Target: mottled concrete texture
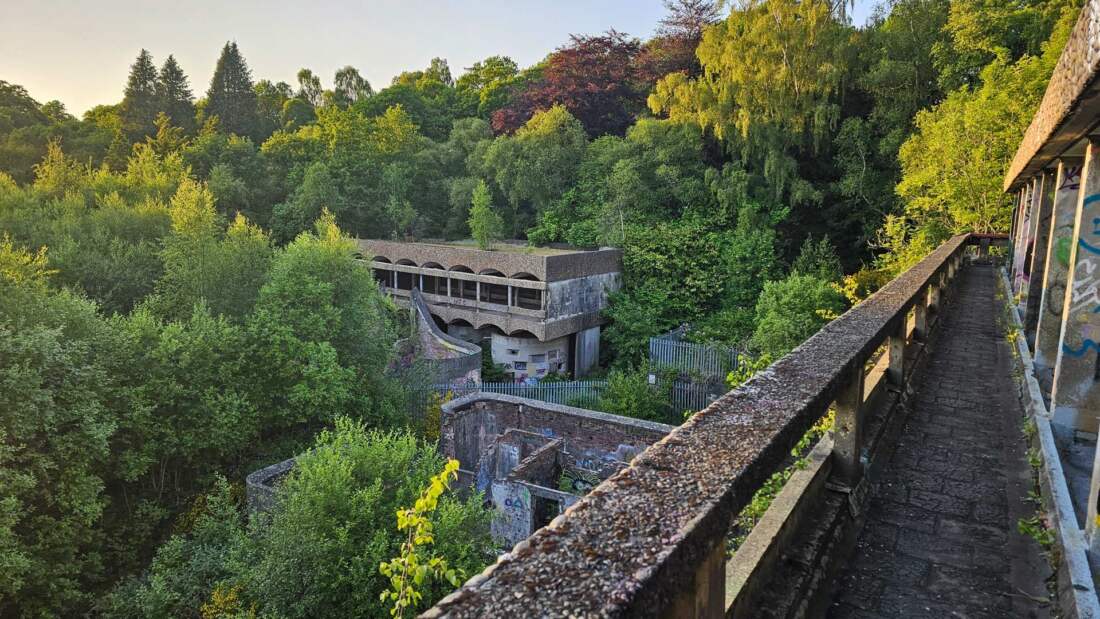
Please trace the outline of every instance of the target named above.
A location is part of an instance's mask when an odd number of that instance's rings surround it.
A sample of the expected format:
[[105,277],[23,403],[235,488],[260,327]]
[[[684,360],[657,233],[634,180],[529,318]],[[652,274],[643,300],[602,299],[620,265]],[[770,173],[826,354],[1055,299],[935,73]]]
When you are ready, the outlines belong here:
[[1010,166],[1004,182],[1005,191],[1018,188],[1088,132],[1100,114],[1100,99],[1096,82],[1097,69],[1100,65],[1100,0],[1087,0],[1055,68],[1038,110],[1026,132]]
[[1002,313],[994,294],[997,276],[989,265],[972,265],[963,270],[955,301],[947,307],[924,377],[910,402],[909,416],[897,448],[870,503],[866,523],[837,589],[829,617],[1049,617],[1045,580],[1050,571],[1037,543],[1017,531],[1017,521],[1034,513],[1032,504],[1025,501],[1032,482],[1026,458],[1026,442],[1020,430],[1023,413],[1012,378],[1013,354],[996,319]]
[[896,332],[910,307],[946,269],[968,241],[966,234],[953,238],[862,303],[835,320],[792,352],[733,392],[729,392],[633,460],[632,465],[609,478],[561,515],[426,613],[425,617],[592,616],[657,616],[681,609],[686,599],[721,599],[722,570],[712,577],[712,558],[724,552],[724,539],[731,519],[766,479],[785,462],[792,447],[827,409],[888,335]]
[[538,251],[537,247],[529,253],[515,248],[488,251],[466,246],[455,245],[438,242],[408,242],[377,240],[359,240],[360,251],[365,259],[381,256],[395,264],[404,259],[421,266],[430,263],[437,263],[447,270],[457,266],[468,267],[474,274],[486,271],[500,271],[506,278],[522,274],[529,274],[544,282],[552,282],[600,274],[622,271],[622,253],[620,249],[609,248],[589,250],[554,250],[550,253]]

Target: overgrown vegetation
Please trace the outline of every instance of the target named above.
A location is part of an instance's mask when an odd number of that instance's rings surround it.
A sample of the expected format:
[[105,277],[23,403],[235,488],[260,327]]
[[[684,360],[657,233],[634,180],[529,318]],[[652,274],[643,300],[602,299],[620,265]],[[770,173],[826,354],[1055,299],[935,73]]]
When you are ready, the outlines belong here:
[[[753,0],[731,5],[675,0],[653,38],[643,41],[618,32],[574,37],[531,68],[494,55],[455,75],[441,58],[376,90],[352,66],[338,70],[327,90],[321,77],[303,68],[295,85],[254,78],[238,45],[227,43],[199,99],[179,62],[140,51],[117,103],[101,105],[74,119],[59,101],[40,103],[17,84],[0,83],[0,616],[76,616],[91,612],[123,616],[355,616],[383,614],[378,564],[398,551],[392,516],[443,464],[404,431],[410,388],[386,376],[396,330],[394,309],[355,260],[352,237],[524,239],[533,244],[613,245],[624,250],[623,288],[611,296],[602,348],[610,386],[597,405],[614,412],[671,422],[679,415],[643,373],[648,338],[689,322],[700,339],[742,347],[756,359],[777,359],[955,232],[1005,230],[1011,205],[998,189],[1003,170],[1037,103],[1078,9],[1076,0],[897,0],[858,28],[824,0]],[[444,493],[434,519],[436,550],[471,574],[485,559],[481,508]],[[244,521],[228,480],[309,447],[272,513]],[[444,593],[436,583],[424,602]]]

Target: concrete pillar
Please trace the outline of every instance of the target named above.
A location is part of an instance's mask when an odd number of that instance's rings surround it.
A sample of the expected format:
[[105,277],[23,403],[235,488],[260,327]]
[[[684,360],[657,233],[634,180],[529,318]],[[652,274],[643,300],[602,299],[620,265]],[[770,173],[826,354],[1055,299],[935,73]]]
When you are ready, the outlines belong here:
[[1020,207],[1021,211],[1020,222],[1014,244],[1012,274],[1012,291],[1014,295],[1020,292],[1023,284],[1023,271],[1030,226],[1030,209],[1032,190],[1032,181],[1026,185]]
[[392,286],[391,286],[393,289],[397,289],[398,278],[398,274],[396,270],[392,271],[391,270],[392,276]]
[[591,369],[597,365],[599,361],[600,327],[596,326],[574,333],[574,378],[579,379],[587,375]]
[[1052,205],[1052,214],[1046,246],[1046,256],[1043,262],[1043,275],[1035,327],[1034,362],[1038,371],[1052,371],[1056,359],[1061,329],[1061,325],[1074,223],[1080,185],[1082,158],[1061,158],[1057,168]]
[[862,476],[863,470],[861,458],[861,431],[864,385],[864,372],[862,366],[858,366],[853,371],[852,375],[835,402],[835,416],[833,436],[834,440],[833,455],[833,473],[837,480],[853,488]]
[[[1043,220],[1042,213],[1044,203],[1048,208],[1052,201],[1043,199],[1053,182],[1046,171],[1042,171],[1035,176],[1032,182],[1032,189],[1029,205],[1029,219],[1027,232],[1028,236],[1023,255],[1022,282],[1019,290],[1020,298],[1019,304],[1021,319],[1026,318],[1026,306],[1027,300],[1030,296],[1032,269],[1035,253],[1039,250],[1040,226]],[[1046,219],[1049,226],[1049,212]],[[1041,233],[1047,233],[1045,227]],[[1033,341],[1029,337],[1029,343]],[[1041,284],[1037,281],[1036,286]],[[1025,334],[1027,333],[1025,323]]]
[[510,307],[514,305],[513,298],[513,286],[508,284],[507,289],[507,305]]
[[480,288],[481,281],[475,281],[475,301],[476,301],[480,303],[481,301]]
[[1033,212],[1033,239],[1025,267],[1026,293],[1022,300],[1024,333],[1029,344],[1033,349],[1043,287],[1043,281],[1053,206],[1054,185],[1056,181],[1054,170],[1044,170],[1037,180],[1037,189]]
[[1055,365],[1051,399],[1055,422],[1078,430],[1095,433],[1097,429],[1097,415],[1100,411],[1100,390],[1097,386],[1098,362],[1100,335],[1100,169],[1097,157],[1100,153],[1100,145],[1091,139],[1087,146],[1075,216],[1070,252],[1066,290],[1063,305],[1061,332]]
[[447,296],[451,298],[451,278],[447,276],[446,280],[447,284]]
[[921,290],[917,296],[917,300],[914,306],[915,326],[914,324],[913,341],[923,341],[927,338],[928,332],[928,324],[927,307],[928,291],[927,288]]
[[894,333],[888,338],[887,347],[887,352],[889,359],[889,363],[887,374],[889,382],[892,386],[900,388],[903,384],[904,380],[905,367],[904,358],[906,346],[907,326],[907,321],[903,319],[900,322]]
[[725,604],[726,568],[726,543],[724,538],[720,538],[696,569],[690,584],[679,591],[675,598],[670,601],[668,608],[661,610],[660,616],[674,617],[688,619],[704,619],[724,617],[726,609]]
[[941,273],[934,275],[929,286],[928,297],[928,304],[931,311],[935,313],[937,320],[941,309],[941,292],[944,286],[944,275],[941,271]]
[[1100,511],[1098,511],[1098,496],[1100,496],[1100,449],[1096,449],[1094,456],[1085,520],[1086,537],[1089,545],[1090,554],[1095,555],[1100,549]]
[[422,293],[424,289],[424,281],[423,277],[424,277],[422,273],[420,273],[419,275],[418,273],[419,289]]

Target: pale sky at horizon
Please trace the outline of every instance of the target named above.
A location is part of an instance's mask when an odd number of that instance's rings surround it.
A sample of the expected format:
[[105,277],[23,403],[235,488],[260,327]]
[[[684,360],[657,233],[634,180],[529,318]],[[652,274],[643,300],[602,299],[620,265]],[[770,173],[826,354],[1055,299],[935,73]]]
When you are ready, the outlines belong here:
[[[432,57],[446,57],[456,78],[471,63],[495,54],[510,56],[525,68],[566,42],[570,34],[593,34],[612,28],[643,39],[649,37],[665,11],[661,0],[557,0],[551,3],[527,0],[462,2],[435,0],[376,0],[352,2],[321,0],[278,6],[273,2],[197,0],[177,3],[110,0],[61,1],[55,0],[1,0],[0,5],[0,79],[24,86],[39,103],[58,98],[76,117],[95,105],[119,102],[129,68],[141,47],[149,50],[158,66],[172,53],[188,75],[195,97],[203,96],[223,44],[235,39],[256,78],[295,84],[296,71],[305,66],[320,75],[327,89],[337,68],[351,64],[378,90],[402,71],[425,68]],[[853,13],[854,22],[863,24],[872,3],[859,1]]]

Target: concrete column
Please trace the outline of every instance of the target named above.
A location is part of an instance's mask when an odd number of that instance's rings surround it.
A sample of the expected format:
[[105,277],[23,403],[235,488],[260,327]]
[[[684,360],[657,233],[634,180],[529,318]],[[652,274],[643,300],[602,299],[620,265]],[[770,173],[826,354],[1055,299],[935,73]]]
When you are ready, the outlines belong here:
[[[1030,215],[1028,233],[1028,238],[1023,257],[1022,282],[1020,289],[1020,304],[1021,318],[1026,319],[1026,304],[1031,295],[1032,269],[1036,252],[1040,250],[1040,237],[1044,244],[1049,225],[1049,207],[1053,201],[1045,198],[1053,181],[1045,170],[1035,176],[1032,185],[1032,193],[1029,206]],[[1046,225],[1042,227],[1044,206],[1047,206]],[[1041,282],[1037,280],[1036,287],[1041,286]],[[1034,340],[1028,337],[1029,344]],[[1025,322],[1025,334],[1028,333]]]
[[1052,214],[1046,246],[1046,256],[1043,262],[1043,275],[1035,327],[1034,362],[1038,371],[1052,371],[1056,359],[1061,328],[1061,324],[1074,222],[1079,191],[1082,158],[1063,158],[1058,162],[1052,204]]
[[834,477],[850,487],[854,487],[862,477],[863,469],[861,459],[861,430],[864,384],[864,372],[862,366],[857,366],[853,371],[848,383],[842,390],[835,403],[833,462]]
[[480,281],[475,281],[475,301],[479,303],[481,302],[480,289]]
[[447,284],[447,296],[450,297],[451,295],[451,279],[449,276],[446,278]]
[[508,284],[507,289],[507,304],[510,308],[514,304],[513,299],[513,286]]
[[1020,207],[1021,211],[1020,224],[1017,229],[1017,235],[1014,243],[1012,277],[1012,291],[1014,295],[1020,292],[1023,284],[1023,270],[1030,226],[1030,208],[1032,191],[1032,181],[1026,185]]
[[887,376],[890,384],[899,388],[903,385],[905,368],[904,358],[906,347],[907,325],[906,320],[902,319],[894,333],[888,338],[887,347],[887,352],[889,359],[889,364],[887,372]]
[[1044,170],[1037,179],[1037,188],[1032,220],[1034,222],[1032,240],[1025,264],[1026,293],[1021,300],[1023,315],[1024,334],[1030,346],[1034,349],[1034,342],[1043,287],[1047,244],[1049,240],[1050,223],[1052,218],[1053,198],[1055,178],[1054,171]]
[[921,290],[917,296],[917,300],[914,307],[915,322],[913,336],[914,341],[923,341],[927,338],[928,332],[928,325],[927,306],[928,292],[927,288]]
[[1097,429],[1097,415],[1100,411],[1100,390],[1097,386],[1098,362],[1100,335],[1100,169],[1097,157],[1100,153],[1100,145],[1091,139],[1087,146],[1075,216],[1070,251],[1068,275],[1062,315],[1060,340],[1056,358],[1051,399],[1055,422],[1083,431],[1095,433]]
[[941,291],[944,285],[944,279],[943,272],[933,276],[928,292],[928,301],[929,309],[936,314],[938,320],[938,315],[941,309]]
[[1097,449],[1094,455],[1094,461],[1091,476],[1085,521],[1086,536],[1089,546],[1090,554],[1094,554],[1100,551],[1100,513],[1098,505],[1098,496],[1100,496],[1100,449]]
[[397,289],[398,275],[397,271],[395,270],[393,271],[392,272],[392,286],[390,286],[394,289]]
[[419,289],[422,293],[424,289],[424,284],[423,273],[419,274],[418,273]]

